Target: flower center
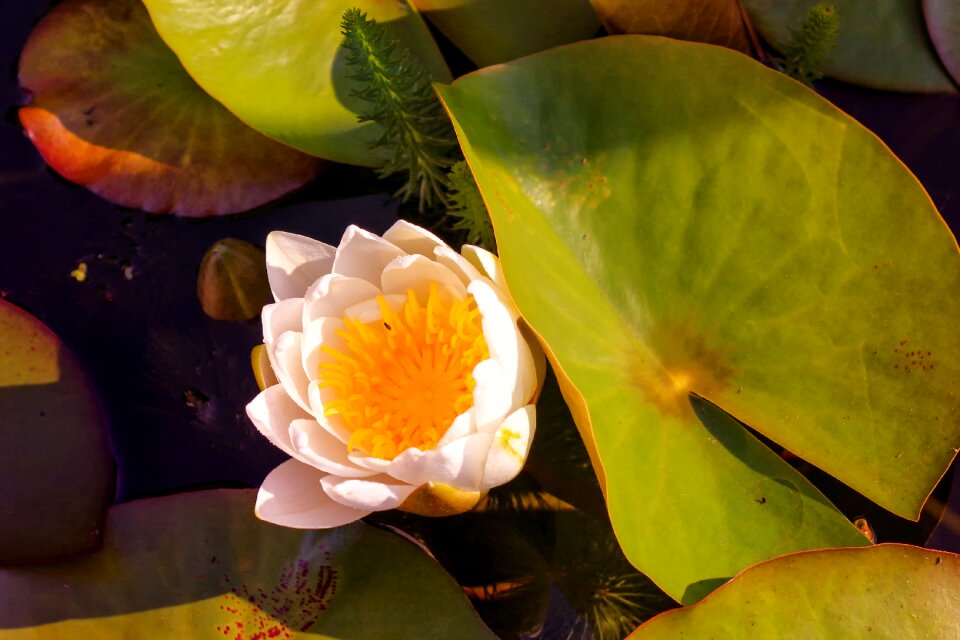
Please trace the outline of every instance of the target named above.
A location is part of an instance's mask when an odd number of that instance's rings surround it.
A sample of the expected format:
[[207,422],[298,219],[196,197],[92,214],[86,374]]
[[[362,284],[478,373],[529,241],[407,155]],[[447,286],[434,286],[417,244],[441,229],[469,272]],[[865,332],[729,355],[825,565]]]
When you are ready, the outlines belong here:
[[339,415],[352,433],[347,444],[349,451],[357,449],[378,458],[391,459],[410,447],[426,450],[435,447],[455,418],[473,406],[473,367],[490,356],[482,331],[481,316],[472,295],[458,301],[449,295],[441,295],[438,285],[433,282],[424,305],[410,289],[401,309],[393,311],[383,296],[377,297],[383,318],[366,323],[344,316],[345,329],[338,332],[347,345],[341,350],[326,346],[322,349],[333,358],[319,366],[320,387],[332,389],[334,397],[325,403],[325,416]]

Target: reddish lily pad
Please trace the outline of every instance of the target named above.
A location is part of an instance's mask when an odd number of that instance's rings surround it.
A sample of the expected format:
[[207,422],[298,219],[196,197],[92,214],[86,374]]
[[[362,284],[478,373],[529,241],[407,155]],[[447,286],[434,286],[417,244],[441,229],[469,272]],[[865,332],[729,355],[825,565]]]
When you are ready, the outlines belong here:
[[242,123],[197,86],[157,35],[142,4],[136,0],[68,0],[59,5],[38,24],[28,40],[20,59],[19,80],[32,97],[30,105],[20,110],[21,124],[44,158],[57,172],[118,204],[153,212],[195,216],[218,215],[251,209],[291,191],[313,178],[321,167],[318,160],[264,137]]
[[960,257],[956,242],[919,183],[874,135],[804,86],[726,48],[655,37],[619,36],[567,46],[468,75],[439,91],[455,121],[462,147],[491,213],[507,284],[522,314],[544,342],[604,488],[614,530],[628,558],[673,597],[691,603],[746,566],[795,550],[865,544],[867,540],[801,476],[740,426],[731,415],[899,515],[914,518],[960,447],[960,336],[953,323],[960,314]]
[[352,94],[364,87],[352,79],[341,32],[341,15],[354,6],[384,26],[389,36],[413,53],[436,81],[449,81],[450,73],[422,18],[403,0],[307,0],[295,3],[288,0],[144,0],[157,29],[190,74],[207,92],[257,131],[311,154],[339,162],[368,166],[382,166],[393,154],[387,147],[370,148],[382,136],[382,128],[372,122],[358,123],[358,114],[369,113],[373,106]]
[[683,0],[678,2],[664,3],[658,0],[590,0],[609,34],[642,34],[661,35],[686,40],[710,43],[728,47],[749,54],[752,49],[739,0]]
[[956,82],[960,83],[960,4],[954,0],[924,0],[923,5],[928,31],[941,60]]
[[[829,61],[824,67],[824,73],[828,76],[878,89],[924,93],[955,92],[955,88],[930,45],[918,0],[830,0],[839,12],[840,30],[835,47],[828,53]],[[799,29],[814,0],[740,0],[757,30],[775,48],[782,52],[790,40],[792,29]]]
[[629,640],[662,640],[680,638],[776,638],[780,640],[835,639],[850,638],[954,640],[960,636],[960,617],[956,613],[956,604],[960,596],[960,556],[903,545],[886,544],[864,549],[833,549],[793,554],[751,567],[703,601],[693,606],[666,612],[645,623],[629,636]]
[[590,38],[600,29],[600,23],[588,0],[527,0],[520,2],[509,0],[412,0],[413,4],[477,65],[482,67],[507,61],[556,46]]
[[5,458],[0,473],[0,564],[56,560],[94,551],[100,544],[103,519],[112,497],[114,480],[113,461],[108,449],[104,418],[90,383],[76,359],[44,324],[11,303],[0,299],[0,417],[0,449]]
[[151,638],[203,639],[216,637],[237,640],[332,638],[425,639],[493,639],[455,582],[423,550],[396,535],[359,523],[321,532],[282,528],[257,520],[253,514],[255,490],[214,490],[139,501],[111,508],[107,523],[105,546],[100,553],[81,560],[54,565],[0,570],[0,593],[17,595],[0,599],[0,640]]

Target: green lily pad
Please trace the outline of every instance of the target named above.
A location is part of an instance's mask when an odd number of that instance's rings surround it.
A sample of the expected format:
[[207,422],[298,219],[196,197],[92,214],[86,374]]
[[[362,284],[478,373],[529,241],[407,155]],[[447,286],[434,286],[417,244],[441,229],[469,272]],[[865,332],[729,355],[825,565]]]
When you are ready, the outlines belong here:
[[0,300],[0,430],[0,450],[4,457],[0,475],[0,564],[50,561],[92,552],[99,546],[104,518],[113,493],[114,469],[105,431],[106,424],[91,384],[77,361],[57,337],[40,321],[9,302]]
[[866,540],[801,476],[727,415],[725,411],[899,515],[914,518],[960,446],[959,335],[952,323],[960,314],[960,258],[956,243],[919,183],[875,136],[807,88],[729,49],[656,37],[618,36],[560,48],[467,76],[439,90],[455,122],[460,140],[491,213],[506,279],[522,314],[544,342],[604,488],[614,529],[628,558],[673,597],[689,603],[749,564],[795,550],[863,544]]
[[507,61],[556,46],[594,37],[601,26],[589,0],[527,0],[518,3],[512,0],[411,0],[413,4],[477,65],[483,67]]
[[609,34],[640,34],[661,35],[680,39],[721,45],[749,54],[752,49],[739,0],[685,0],[678,2],[664,3],[657,0],[590,0]]
[[927,27],[932,41],[941,60],[956,82],[960,83],[960,5],[954,0],[924,0],[923,5]]
[[20,57],[19,83],[32,95],[31,105],[20,110],[20,121],[46,161],[60,174],[119,204],[152,212],[196,216],[216,215],[248,210],[283,195],[315,177],[321,165],[320,161],[269,139],[250,129],[204,93],[191,79],[157,35],[138,0],[68,0],[59,5],[35,27]]
[[884,545],[863,549],[832,549],[794,554],[751,567],[698,605],[664,613],[643,625],[629,636],[629,640],[651,640],[685,638],[774,638],[781,640],[852,638],[950,640],[960,637],[960,618],[956,614],[956,603],[960,595],[960,556],[903,545]]
[[385,148],[370,149],[383,131],[372,122],[358,123],[358,114],[371,111],[371,105],[350,94],[363,86],[351,80],[340,28],[341,14],[355,6],[386,27],[388,34],[410,50],[437,81],[448,81],[451,77],[441,55],[420,16],[404,0],[385,2],[381,0],[310,0],[292,3],[285,0],[263,0],[240,2],[232,0],[144,0],[159,33],[178,57],[192,77],[212,96],[248,124],[264,134],[313,155],[340,162],[368,166],[382,166],[393,152]]
[[[922,93],[955,92],[955,88],[929,43],[919,0],[830,0],[839,11],[840,31],[834,48],[829,54],[829,61],[823,68],[827,76],[879,89]],[[814,0],[741,0],[757,30],[775,48],[782,51],[790,40],[790,30],[799,28]]]
[[255,490],[214,490],[139,501],[115,507],[109,512],[105,548],[96,556],[56,565],[0,570],[0,592],[17,596],[0,600],[0,640],[151,638],[226,638],[241,640],[312,638],[479,638],[493,639],[455,582],[421,549],[396,535],[359,523],[331,530],[309,531],[282,528],[257,520],[253,514]]

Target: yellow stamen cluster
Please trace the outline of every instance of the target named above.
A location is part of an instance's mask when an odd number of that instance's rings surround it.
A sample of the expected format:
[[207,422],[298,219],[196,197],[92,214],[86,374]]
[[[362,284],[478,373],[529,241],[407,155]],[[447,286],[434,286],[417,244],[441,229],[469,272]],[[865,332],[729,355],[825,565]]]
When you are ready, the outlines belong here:
[[383,459],[392,459],[411,446],[424,450],[434,448],[455,417],[473,406],[473,367],[490,356],[482,331],[481,316],[472,295],[460,301],[433,283],[426,301],[421,302],[411,289],[401,309],[394,311],[382,296],[378,297],[383,319],[366,323],[344,316],[345,329],[337,332],[347,343],[341,351],[328,346],[322,348],[331,358],[319,366],[320,387],[332,391],[333,398],[325,401],[325,416],[339,415],[352,433],[347,447]]

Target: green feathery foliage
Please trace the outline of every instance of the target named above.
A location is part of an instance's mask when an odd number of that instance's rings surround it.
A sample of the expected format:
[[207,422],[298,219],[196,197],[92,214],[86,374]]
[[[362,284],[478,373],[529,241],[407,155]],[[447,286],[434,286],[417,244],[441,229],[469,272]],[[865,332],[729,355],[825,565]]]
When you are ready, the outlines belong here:
[[380,178],[406,172],[407,180],[395,195],[405,201],[417,195],[421,212],[438,204],[446,206],[445,175],[459,149],[450,122],[432,88],[428,72],[409,51],[387,36],[385,29],[355,7],[344,12],[341,26],[348,52],[347,63],[354,70],[350,78],[364,85],[362,89],[353,91],[352,95],[371,103],[373,110],[358,117],[361,122],[372,121],[382,126],[383,133],[373,146],[393,148],[393,156],[380,171]]
[[470,170],[466,162],[461,160],[455,163],[447,177],[450,191],[448,213],[454,220],[453,225],[454,230],[465,232],[467,243],[481,246],[492,251],[496,250],[495,238],[491,222],[484,202]]
[[834,45],[839,31],[839,15],[835,5],[828,3],[818,3],[810,8],[799,30],[791,30],[791,39],[784,52],[783,72],[808,85],[822,77],[821,69],[828,60],[827,55]]

